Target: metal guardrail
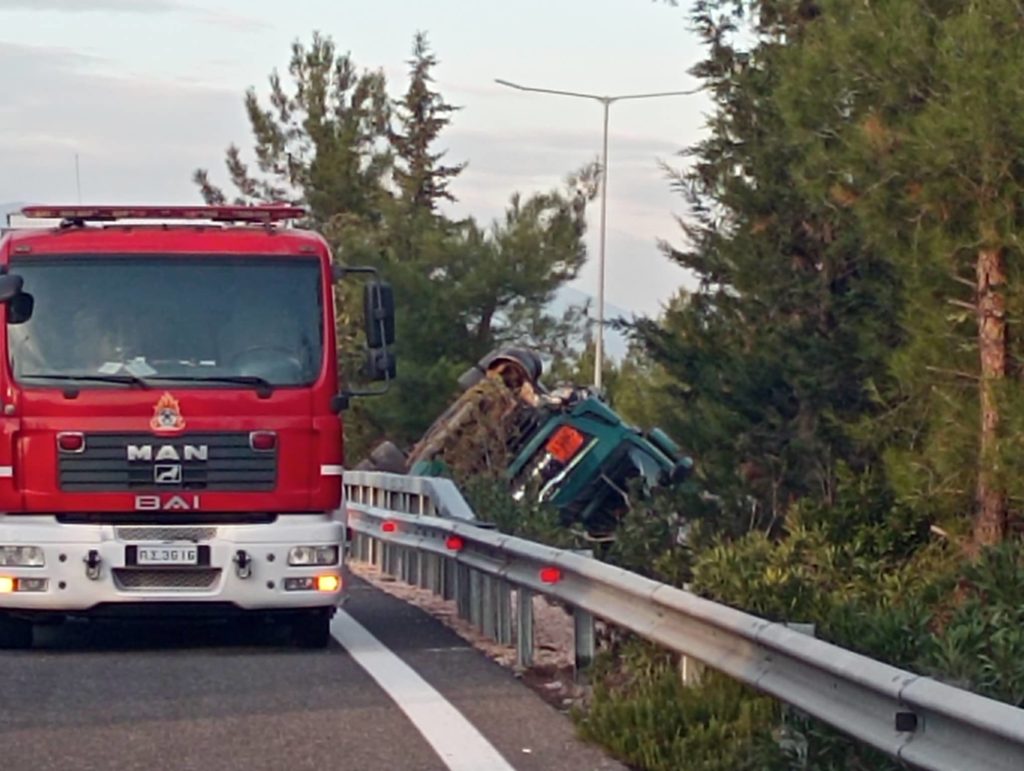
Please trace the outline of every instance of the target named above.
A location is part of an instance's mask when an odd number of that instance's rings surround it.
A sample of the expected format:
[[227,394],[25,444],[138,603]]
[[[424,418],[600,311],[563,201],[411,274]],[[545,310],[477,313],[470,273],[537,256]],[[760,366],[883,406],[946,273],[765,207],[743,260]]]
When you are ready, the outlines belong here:
[[[593,559],[480,527],[451,481],[366,472],[348,472],[345,477],[347,523],[355,535],[353,557],[378,564],[386,572],[456,600],[461,612],[499,642],[511,643],[515,626],[520,663],[528,665],[532,636],[532,617],[528,617],[533,592],[557,599],[576,610],[578,658],[592,655],[593,636],[590,621],[594,616],[699,661],[827,723],[849,735],[915,767],[945,771],[1019,771],[1024,768],[1024,710],[876,661],[801,633]],[[517,595],[517,623],[513,624],[508,599],[513,590]]]

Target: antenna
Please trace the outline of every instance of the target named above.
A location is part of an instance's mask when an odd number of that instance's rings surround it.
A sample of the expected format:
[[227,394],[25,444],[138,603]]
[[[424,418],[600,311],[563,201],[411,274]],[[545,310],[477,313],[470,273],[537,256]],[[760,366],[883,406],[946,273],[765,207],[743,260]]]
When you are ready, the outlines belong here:
[[79,156],[77,151],[74,156],[75,162],[75,175],[76,183],[77,201],[80,205],[82,201],[81,190]]

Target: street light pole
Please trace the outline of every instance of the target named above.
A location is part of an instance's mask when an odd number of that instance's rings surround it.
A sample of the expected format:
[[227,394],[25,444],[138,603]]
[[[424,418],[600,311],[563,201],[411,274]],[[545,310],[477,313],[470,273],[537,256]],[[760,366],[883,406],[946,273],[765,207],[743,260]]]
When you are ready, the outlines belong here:
[[603,107],[603,129],[601,175],[601,209],[599,231],[599,249],[597,311],[597,333],[595,349],[594,388],[601,392],[603,385],[602,373],[604,353],[606,238],[607,183],[608,173],[608,131],[610,106],[613,102],[630,99],[643,99],[690,95],[700,92],[701,88],[684,91],[674,91],[610,96],[526,86],[500,79],[494,79],[498,84],[518,90],[589,99],[601,103]]

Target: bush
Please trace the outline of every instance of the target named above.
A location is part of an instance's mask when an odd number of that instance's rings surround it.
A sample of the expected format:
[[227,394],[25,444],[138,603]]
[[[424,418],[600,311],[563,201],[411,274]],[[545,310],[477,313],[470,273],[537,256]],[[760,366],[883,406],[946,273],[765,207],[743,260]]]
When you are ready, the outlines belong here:
[[633,766],[651,771],[779,771],[792,768],[792,757],[779,746],[773,733],[780,722],[781,708],[773,699],[758,695],[725,677],[710,673],[701,685],[689,688],[682,684],[676,658],[645,643],[631,642],[615,658],[605,655],[595,666],[595,685],[590,704],[576,716],[583,735],[609,749],[616,757]]

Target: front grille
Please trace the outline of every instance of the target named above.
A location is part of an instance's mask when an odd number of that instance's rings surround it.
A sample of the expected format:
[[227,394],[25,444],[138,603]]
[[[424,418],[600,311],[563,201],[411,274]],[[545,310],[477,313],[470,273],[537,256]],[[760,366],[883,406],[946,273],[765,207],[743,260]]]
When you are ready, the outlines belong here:
[[215,491],[269,491],[275,489],[278,451],[256,451],[249,446],[249,433],[233,433],[188,434],[172,437],[161,437],[149,434],[93,433],[85,435],[85,451],[78,453],[57,452],[60,490],[90,492],[126,490],[138,492]]
[[143,569],[116,568],[112,571],[116,587],[124,591],[142,592],[149,591],[192,591],[209,589],[215,585],[221,573],[220,568]]
[[118,527],[115,531],[118,538],[125,541],[159,542],[189,541],[195,543],[212,540],[216,537],[217,527],[187,527],[160,526],[156,527],[133,526],[131,527]]

